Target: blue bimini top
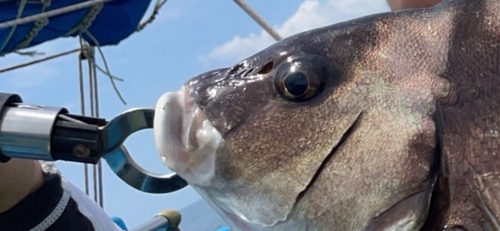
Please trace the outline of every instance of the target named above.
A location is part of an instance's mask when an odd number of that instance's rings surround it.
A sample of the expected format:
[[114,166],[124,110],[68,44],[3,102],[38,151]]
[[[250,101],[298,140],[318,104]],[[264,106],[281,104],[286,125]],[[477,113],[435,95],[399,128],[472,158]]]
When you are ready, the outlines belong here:
[[[90,8],[86,8],[29,23],[21,24],[12,27],[0,29],[0,56],[25,48],[31,47],[55,39],[65,37],[74,37],[80,35],[92,46],[97,46],[116,45],[136,31],[141,20],[149,7],[151,0],[116,0],[108,2],[94,5]],[[0,23],[57,9],[88,1],[89,0],[0,0]]]

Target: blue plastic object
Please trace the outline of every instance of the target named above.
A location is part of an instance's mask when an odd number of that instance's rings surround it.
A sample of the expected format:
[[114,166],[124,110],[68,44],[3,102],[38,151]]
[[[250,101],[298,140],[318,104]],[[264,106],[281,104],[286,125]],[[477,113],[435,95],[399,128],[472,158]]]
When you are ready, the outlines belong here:
[[221,228],[215,231],[230,231],[230,228],[228,227],[224,227],[222,228]]
[[126,231],[127,229],[127,228],[124,221],[119,217],[111,217],[112,221],[122,229],[122,230]]
[[[116,45],[136,31],[138,25],[149,7],[151,0],[115,0],[104,4],[102,8],[87,29],[90,34],[96,38],[98,44],[86,34],[82,35],[84,39],[92,45],[98,45],[103,46],[110,45]],[[0,29],[0,55],[6,54],[15,51],[19,44],[29,42],[24,48],[31,47],[58,38],[72,36],[78,36],[78,32],[67,34],[84,21],[89,21],[88,13],[90,9],[82,9],[50,18],[47,25],[43,26],[35,35],[31,41],[25,39],[29,33],[33,33],[34,23],[29,23],[18,25],[15,29],[14,33],[10,36],[11,28],[6,28]],[[16,19],[19,7],[17,0],[0,1],[0,23]],[[41,0],[29,0],[23,11],[22,17],[33,15],[42,12],[42,7]],[[89,0],[51,0],[51,4],[43,10],[44,12],[84,2]]]

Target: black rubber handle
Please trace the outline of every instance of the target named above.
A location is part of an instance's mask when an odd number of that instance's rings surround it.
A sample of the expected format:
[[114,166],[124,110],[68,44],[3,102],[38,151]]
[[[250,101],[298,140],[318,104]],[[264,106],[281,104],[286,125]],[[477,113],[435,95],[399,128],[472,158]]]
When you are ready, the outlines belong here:
[[76,162],[96,164],[103,154],[104,150],[103,138],[102,131],[98,128],[107,124],[104,119],[74,115],[70,115],[66,114],[66,116],[70,117],[75,120],[80,121],[85,123],[74,122],[62,119],[58,119],[55,124],[52,132],[51,141],[51,151],[52,157],[56,160],[63,160]]

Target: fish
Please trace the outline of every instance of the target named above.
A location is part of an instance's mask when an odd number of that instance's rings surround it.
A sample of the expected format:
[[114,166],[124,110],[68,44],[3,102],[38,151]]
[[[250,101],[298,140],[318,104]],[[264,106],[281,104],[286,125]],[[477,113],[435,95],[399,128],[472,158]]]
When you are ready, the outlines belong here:
[[438,230],[455,231],[500,230],[500,21],[500,0],[446,0],[430,8],[401,10],[374,14],[299,33],[277,42],[232,66],[211,70],[189,79],[179,90],[163,94],[156,103],[154,122],[155,145],[164,164],[188,182],[234,230],[254,231],[299,230],[343,231],[350,230],[378,231],[383,230]]

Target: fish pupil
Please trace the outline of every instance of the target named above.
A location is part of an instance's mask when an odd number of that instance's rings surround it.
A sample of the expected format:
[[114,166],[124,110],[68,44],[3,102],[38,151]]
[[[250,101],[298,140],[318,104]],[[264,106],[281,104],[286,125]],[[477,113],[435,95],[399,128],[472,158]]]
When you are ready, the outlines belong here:
[[309,85],[307,76],[304,73],[300,72],[296,72],[289,75],[285,78],[284,84],[286,88],[286,89],[291,95],[296,96],[300,96],[304,94],[307,90]]

